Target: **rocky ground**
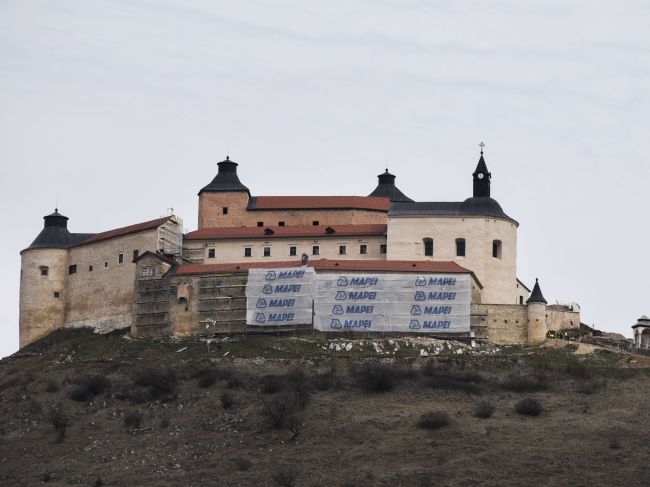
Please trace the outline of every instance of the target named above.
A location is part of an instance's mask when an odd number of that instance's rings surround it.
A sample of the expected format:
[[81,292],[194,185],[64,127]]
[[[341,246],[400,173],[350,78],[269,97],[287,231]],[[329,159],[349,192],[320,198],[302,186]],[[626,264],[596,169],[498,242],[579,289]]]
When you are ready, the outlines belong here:
[[467,344],[416,338],[383,340],[342,338],[330,341],[290,337],[234,337],[216,342],[157,342],[130,340],[119,334],[100,336],[84,330],[60,332],[0,362],[0,485],[183,485],[356,486],[465,485],[640,486],[650,485],[650,466],[648,462],[650,369],[638,357],[608,351],[561,342],[535,349],[486,346],[473,348]]

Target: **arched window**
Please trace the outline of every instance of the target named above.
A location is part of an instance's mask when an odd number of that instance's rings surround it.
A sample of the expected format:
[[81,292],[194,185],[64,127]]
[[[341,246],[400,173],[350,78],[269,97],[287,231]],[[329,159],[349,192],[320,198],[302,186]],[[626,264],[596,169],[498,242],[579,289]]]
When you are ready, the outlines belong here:
[[501,259],[502,255],[502,242],[499,240],[493,240],[492,251],[492,256],[495,258]]
[[429,238],[425,238],[423,239],[424,249],[424,255],[427,256],[433,256],[433,239]]
[[464,238],[457,238],[455,242],[456,242],[456,255],[464,257],[466,254],[466,243]]

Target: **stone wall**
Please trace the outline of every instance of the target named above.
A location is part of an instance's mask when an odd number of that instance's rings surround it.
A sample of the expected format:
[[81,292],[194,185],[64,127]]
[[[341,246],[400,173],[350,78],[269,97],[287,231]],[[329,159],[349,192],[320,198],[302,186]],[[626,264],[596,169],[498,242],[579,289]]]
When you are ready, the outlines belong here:
[[574,329],[580,329],[580,315],[579,311],[574,311],[569,308],[553,305],[546,308],[546,323],[547,331],[551,330],[556,331]]
[[471,304],[471,312],[474,326],[484,331],[486,339],[493,343],[504,345],[520,345],[526,343],[527,335],[526,331],[527,323],[527,305],[521,305]]

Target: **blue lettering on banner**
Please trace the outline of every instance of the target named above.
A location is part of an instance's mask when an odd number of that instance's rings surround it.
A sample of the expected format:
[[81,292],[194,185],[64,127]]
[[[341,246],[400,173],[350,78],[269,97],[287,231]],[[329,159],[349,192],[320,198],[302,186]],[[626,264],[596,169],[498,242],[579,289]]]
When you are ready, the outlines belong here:
[[348,280],[347,278],[343,276],[344,277],[339,277],[337,281],[337,286],[341,287],[343,286],[347,286],[348,284]]
[[275,288],[275,293],[293,293],[300,292],[301,286],[301,284],[286,284],[282,285],[276,285]]
[[446,277],[431,277],[427,280],[424,276],[418,276],[415,281],[415,286],[437,285],[440,286],[456,286],[456,278]]
[[273,288],[271,284],[266,284],[262,289],[262,293],[265,294],[272,294],[273,290]]
[[294,313],[269,313],[267,319],[268,321],[272,322],[289,321],[293,321],[294,319]]
[[349,320],[345,320],[344,323],[344,328],[370,328],[372,324],[372,320],[360,320],[353,319]]
[[350,285],[357,286],[376,286],[378,282],[378,278],[374,277],[355,277],[350,279]]
[[266,308],[267,306],[267,304],[266,299],[262,298],[260,298],[257,300],[256,307],[259,308]]
[[418,277],[417,277],[415,282],[415,286],[426,286],[426,282],[427,282],[425,277],[420,276]]
[[332,314],[340,315],[344,313],[343,307],[340,305],[334,305],[332,310]]
[[423,326],[423,328],[428,329],[446,329],[450,328],[451,322],[452,321],[424,321]]
[[264,313],[258,312],[256,315],[255,321],[258,323],[265,323],[266,321],[266,317]]
[[276,278],[276,273],[273,271],[268,271],[265,277],[265,280],[270,281],[275,280]]
[[412,305],[410,312],[411,315],[418,315],[422,314],[422,310],[420,306],[418,305]]
[[336,300],[340,301],[345,300],[347,299],[347,295],[345,291],[337,291],[335,298]]
[[409,328],[412,329],[420,329],[421,327],[419,320],[415,319],[414,319],[410,321]]
[[342,327],[340,320],[336,319],[332,319],[331,322],[331,328],[336,329],[341,329]]
[[456,292],[429,292],[428,296],[428,300],[455,300],[456,294]]
[[348,299],[353,300],[375,300],[376,298],[377,292],[359,291],[352,291],[348,292]]
[[295,299],[270,299],[268,304],[269,308],[274,308],[293,307],[295,303]]
[[374,305],[350,305],[346,307],[346,314],[372,314],[374,309]]
[[417,301],[425,301],[426,299],[426,294],[422,291],[418,291],[415,293],[414,300]]
[[297,271],[285,271],[279,272],[277,278],[280,279],[299,279],[303,277],[305,273],[305,271],[301,270]]
[[451,306],[426,306],[424,310],[424,315],[450,314],[452,309]]

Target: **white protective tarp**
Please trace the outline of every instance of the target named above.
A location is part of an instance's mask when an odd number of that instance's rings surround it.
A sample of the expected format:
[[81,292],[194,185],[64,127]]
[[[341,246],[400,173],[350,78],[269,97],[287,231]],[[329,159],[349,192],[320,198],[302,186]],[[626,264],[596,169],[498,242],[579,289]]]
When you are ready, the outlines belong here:
[[445,333],[469,332],[470,328],[470,303],[471,299],[470,276],[466,274],[431,274],[427,275],[407,274],[338,274],[318,274],[314,308],[314,327],[319,330],[332,332],[341,331],[367,331],[390,332]]
[[270,326],[308,324],[312,324],[312,306],[315,289],[316,275],[312,267],[265,269],[250,269],[246,288],[247,306],[246,321],[247,325]]

